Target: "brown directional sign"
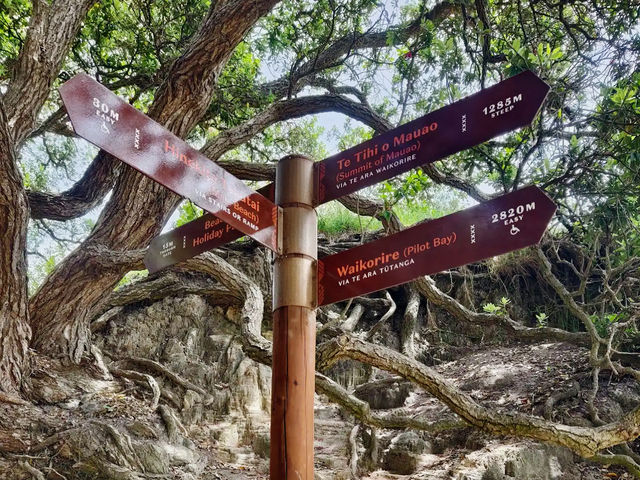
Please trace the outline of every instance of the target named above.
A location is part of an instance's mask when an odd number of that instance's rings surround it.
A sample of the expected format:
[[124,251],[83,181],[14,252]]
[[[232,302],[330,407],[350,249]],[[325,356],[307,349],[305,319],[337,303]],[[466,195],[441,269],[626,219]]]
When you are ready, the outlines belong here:
[[549,90],[549,86],[530,71],[525,71],[493,86],[403,125],[322,161],[317,164],[318,175],[318,205],[380,182],[419,166],[430,163],[479,144],[501,134],[531,124]]
[[[212,214],[206,213],[204,215],[192,221],[153,239],[145,256],[144,261],[146,268],[152,273],[193,257],[204,252],[223,245],[245,235]],[[273,183],[258,190],[258,192],[271,200],[273,199]]]
[[505,195],[465,210],[409,228],[401,232],[355,248],[324,258],[318,262],[318,305],[328,304],[407,282],[419,277],[484,259],[534,244],[540,240],[548,223],[556,210],[555,204],[538,188],[532,186]]
[[252,190],[241,181],[223,169],[156,122],[144,115],[89,76],[81,73],[60,87],[60,93],[76,133],[106,151],[175,192],[185,197],[238,230],[252,237],[277,252],[277,207],[268,199]]

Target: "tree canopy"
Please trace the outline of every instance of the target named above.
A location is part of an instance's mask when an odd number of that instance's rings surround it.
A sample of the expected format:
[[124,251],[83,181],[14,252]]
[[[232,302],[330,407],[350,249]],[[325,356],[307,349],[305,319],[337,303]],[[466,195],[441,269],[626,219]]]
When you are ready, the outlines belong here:
[[[604,426],[593,403],[601,371],[640,380],[637,364],[640,306],[640,10],[634,1],[492,0],[457,1],[287,0],[150,0],[0,0],[0,303],[0,400],[29,398],[30,364],[35,356],[79,364],[93,352],[91,323],[111,307],[115,288],[158,280],[141,273],[144,250],[163,229],[195,219],[200,209],[75,136],[56,88],[76,74],[85,72],[253,187],[273,180],[277,159],[293,152],[318,160],[530,68],[552,88],[533,124],[341,200],[321,215],[321,227],[332,239],[344,229],[364,235],[386,234],[532,184],[542,187],[559,207],[541,246],[459,270],[467,282],[486,274],[513,278],[500,298],[453,298],[428,277],[413,282],[401,296],[409,314],[425,303],[442,310],[444,318],[472,327],[491,325],[517,341],[573,342],[588,351],[594,392],[586,400],[593,428],[560,425],[538,417],[492,412],[438,377],[418,359],[412,343],[415,325],[408,321],[399,349],[373,344],[370,336],[339,328],[318,347],[317,389],[372,426],[432,429],[433,425],[376,416],[354,401],[352,396],[325,374],[338,359],[351,358],[408,378],[445,403],[464,423],[495,434],[520,435],[568,447],[583,457],[624,464],[638,476],[640,467],[632,455],[609,454],[607,449],[634,439],[640,434],[640,409]],[[261,332],[263,299],[221,258],[211,252],[184,263],[176,272],[195,272],[213,278],[244,301],[245,351],[257,361],[270,362],[270,345]],[[325,253],[345,248],[328,243]]]

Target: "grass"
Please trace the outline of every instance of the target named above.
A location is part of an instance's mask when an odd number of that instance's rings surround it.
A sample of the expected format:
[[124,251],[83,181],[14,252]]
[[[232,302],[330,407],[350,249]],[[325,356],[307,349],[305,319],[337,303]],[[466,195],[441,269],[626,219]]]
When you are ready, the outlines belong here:
[[357,233],[363,231],[372,232],[383,228],[380,222],[369,217],[360,216],[350,211],[338,202],[333,202],[318,207],[318,231],[325,234],[330,237],[335,237],[344,234]]
[[405,202],[402,202],[394,208],[394,212],[398,217],[403,225],[410,226],[427,219],[435,219],[451,213],[450,211],[443,211],[442,209],[416,202],[409,203]]
[[[366,216],[359,216],[349,210],[338,202],[331,202],[331,203],[323,205],[318,208],[318,231],[325,234],[330,237],[336,237],[343,234],[359,233],[363,230],[366,232],[373,232],[381,229],[382,225],[379,221]],[[441,217],[457,210],[457,205],[453,205],[449,210],[445,210],[418,202],[400,202],[394,209],[402,224],[406,226],[411,226],[426,219],[433,219]]]

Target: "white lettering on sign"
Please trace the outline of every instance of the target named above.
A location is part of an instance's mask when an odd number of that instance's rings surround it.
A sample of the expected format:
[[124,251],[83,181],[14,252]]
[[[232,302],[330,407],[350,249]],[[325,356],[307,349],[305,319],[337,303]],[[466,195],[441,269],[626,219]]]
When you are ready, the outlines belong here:
[[504,221],[505,225],[511,224],[523,219],[523,213],[535,210],[535,202],[530,202],[532,203],[518,205],[518,206],[514,208],[510,208],[506,210],[502,210],[501,212],[492,214],[492,223],[495,223],[499,221]]
[[173,241],[170,241],[163,243],[160,252],[161,258],[165,258],[171,254],[176,247]]
[[105,122],[107,122],[113,126],[119,119],[119,113],[113,109],[107,104],[94,97],[92,103],[95,109],[95,114]]
[[137,127],[135,130],[134,141],[134,146],[138,151],[140,148],[140,131]]
[[523,99],[522,93],[519,94],[507,97],[503,100],[493,103],[482,109],[485,115],[487,115],[493,118],[500,116],[514,109],[514,104],[522,101]]
[[467,130],[467,117],[465,113],[461,118],[462,123],[461,126],[461,132],[466,132]]
[[476,242],[476,237],[475,224],[471,224],[473,225],[470,225],[470,242],[471,244],[475,244]]

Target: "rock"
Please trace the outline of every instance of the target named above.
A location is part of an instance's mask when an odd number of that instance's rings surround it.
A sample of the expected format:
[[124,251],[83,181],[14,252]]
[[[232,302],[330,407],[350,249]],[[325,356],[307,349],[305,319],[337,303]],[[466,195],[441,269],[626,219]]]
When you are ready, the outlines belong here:
[[[432,449],[434,454],[443,454],[447,449],[467,448],[467,443],[473,432],[469,429],[465,428],[461,428],[448,431],[442,432],[437,435],[434,440]],[[476,448],[471,448],[472,450],[476,450]]]
[[506,475],[498,465],[492,463],[487,469],[481,476],[481,480],[507,480],[511,478]]
[[154,429],[148,425],[143,423],[139,421],[135,421],[126,427],[129,432],[137,436],[148,438],[157,439],[158,435]]
[[573,465],[573,454],[568,450],[563,448],[544,445],[532,442],[522,442],[508,445],[494,443],[481,450],[470,453],[454,470],[452,478],[456,480],[558,480],[565,478],[564,470],[569,470]]
[[157,444],[147,443],[139,443],[135,445],[135,451],[146,472],[152,474],[165,474],[169,472],[170,466],[169,456],[167,454],[164,448]]
[[252,447],[254,452],[262,458],[266,459],[270,459],[270,438],[268,434],[259,434],[255,436],[252,442]]
[[221,424],[217,426],[221,428],[216,434],[216,439],[222,444],[228,447],[234,447],[238,446],[240,442],[240,438],[236,424],[231,424],[227,425]]
[[203,405],[201,396],[197,393],[188,389],[183,398],[183,407],[181,412],[183,423],[191,425],[200,422],[203,416]]
[[622,408],[626,413],[636,408],[640,403],[640,396],[633,385],[619,384],[611,390],[609,394]]
[[596,403],[596,405],[600,418],[607,423],[616,421],[621,418],[624,414],[623,408],[614,400],[611,398],[607,398],[603,399],[599,399]]
[[367,402],[372,409],[385,409],[398,408],[404,405],[405,401],[411,392],[411,386],[409,382],[403,380],[391,379],[386,379],[378,382],[373,382],[359,386],[355,389],[354,394],[356,397]]
[[411,431],[409,432],[405,432],[397,436],[392,442],[392,446],[393,446],[399,449],[403,449],[409,452],[418,454],[430,452],[431,448],[429,444],[419,437],[417,433]]
[[420,463],[420,454],[426,453],[430,453],[431,446],[417,435],[415,432],[406,432],[396,436],[384,456],[384,468],[391,473],[403,475],[410,475],[416,471]]
[[384,468],[391,473],[402,475],[409,475],[414,473],[417,469],[419,463],[418,460],[418,456],[402,450],[390,450],[385,454],[384,461]]

